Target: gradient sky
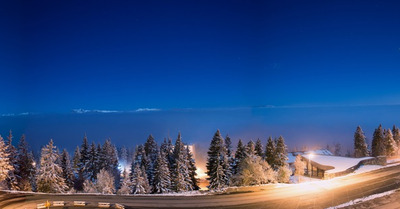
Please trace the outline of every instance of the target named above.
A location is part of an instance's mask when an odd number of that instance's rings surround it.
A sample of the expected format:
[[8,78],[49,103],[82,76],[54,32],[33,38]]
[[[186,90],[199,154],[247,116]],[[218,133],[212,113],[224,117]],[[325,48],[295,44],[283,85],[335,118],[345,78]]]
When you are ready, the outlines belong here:
[[[134,114],[135,119],[128,124],[134,127],[146,124],[143,120],[152,121],[144,131],[138,131],[134,137],[141,138],[150,132],[159,133],[159,138],[165,137],[166,130],[187,132],[188,138],[194,140],[193,132],[199,132],[210,138],[217,126],[226,127],[224,133],[238,131],[237,127],[249,127],[235,138],[242,137],[252,129],[261,130],[262,134],[285,134],[297,140],[296,136],[302,135],[306,138],[313,138],[310,134],[282,130],[294,129],[300,125],[312,126],[332,121],[328,125],[346,131],[346,135],[351,137],[357,124],[364,124],[371,129],[381,123],[391,126],[399,118],[400,90],[400,3],[396,1],[189,1],[97,1],[0,1],[0,8],[0,114],[36,113],[36,117],[20,118],[2,116],[0,120],[2,134],[11,128],[43,138],[65,135],[62,128],[54,128],[54,123],[45,130],[31,128],[37,126],[40,115],[48,115],[40,121],[50,121],[54,114],[71,114],[73,109],[131,111],[141,108],[158,108],[159,112],[142,120]],[[121,139],[129,135],[120,128],[97,136],[94,130],[107,125],[94,120],[85,126],[70,130],[81,140],[82,132],[93,129],[93,135],[102,139],[123,133]],[[330,140],[342,140],[343,136],[334,136],[327,130],[312,136],[330,135]],[[168,125],[158,123],[161,117],[168,121]],[[49,134],[48,129],[58,130],[56,134]],[[177,124],[172,119],[177,117],[182,117]],[[213,123],[220,118],[224,118],[223,123]],[[377,117],[365,117],[369,112]]]

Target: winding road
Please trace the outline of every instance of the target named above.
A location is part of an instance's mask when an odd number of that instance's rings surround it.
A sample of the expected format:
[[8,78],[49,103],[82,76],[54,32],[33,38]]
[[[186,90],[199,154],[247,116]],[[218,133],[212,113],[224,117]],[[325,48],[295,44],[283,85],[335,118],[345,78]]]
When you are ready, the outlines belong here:
[[69,202],[65,208],[72,208],[73,201],[78,200],[88,202],[87,208],[96,208],[98,202],[121,203],[127,208],[236,208],[240,209],[257,208],[286,209],[307,208],[325,208],[347,202],[351,200],[394,189],[400,188],[400,165],[389,167],[361,174],[345,176],[329,180],[313,182],[308,182],[300,184],[273,184],[264,186],[244,188],[237,192],[232,192],[229,194],[211,195],[189,196],[129,196],[107,195],[90,195],[34,194],[21,194],[0,192],[0,208],[9,209],[15,209],[36,208],[36,204],[43,203],[47,200],[52,201],[62,201]]

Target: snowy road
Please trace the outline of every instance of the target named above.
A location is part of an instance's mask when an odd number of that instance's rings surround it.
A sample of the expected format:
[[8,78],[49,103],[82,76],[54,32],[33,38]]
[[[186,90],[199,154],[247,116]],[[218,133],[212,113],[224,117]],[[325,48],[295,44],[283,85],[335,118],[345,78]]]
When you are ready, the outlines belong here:
[[75,200],[81,200],[89,202],[88,207],[94,207],[99,202],[122,203],[128,208],[211,208],[215,207],[222,208],[272,208],[276,209],[309,208],[324,208],[337,205],[359,198],[373,194],[395,189],[400,187],[400,165],[386,168],[356,175],[347,176],[325,181],[320,181],[300,184],[284,185],[270,185],[262,187],[256,187],[257,191],[232,194],[220,195],[190,196],[191,197],[175,196],[158,196],[154,197],[136,196],[119,196],[89,195],[61,195],[27,194],[0,194],[2,199],[0,203],[0,208],[8,209],[23,208],[34,208],[37,203],[41,203],[47,200],[52,201],[62,200],[68,202],[72,202]]

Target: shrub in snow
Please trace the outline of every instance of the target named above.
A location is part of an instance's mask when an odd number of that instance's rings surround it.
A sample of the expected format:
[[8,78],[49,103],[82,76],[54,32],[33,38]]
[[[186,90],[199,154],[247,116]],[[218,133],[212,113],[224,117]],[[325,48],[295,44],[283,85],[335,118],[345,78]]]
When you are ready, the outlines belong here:
[[97,181],[96,186],[98,191],[103,194],[112,194],[115,192],[114,177],[108,170],[104,169],[102,169],[97,175]]
[[260,157],[255,155],[251,155],[253,156],[248,156],[243,159],[239,166],[239,171],[234,177],[234,184],[238,186],[243,186],[256,185],[263,184],[276,181],[275,180],[275,173],[268,163]]
[[88,179],[86,179],[83,184],[84,192],[87,193],[98,193],[98,191],[95,184],[92,181]]
[[288,166],[286,165],[279,167],[279,169],[277,171],[277,177],[276,177],[278,182],[281,183],[288,183],[290,179],[290,177],[292,173],[292,172]]
[[294,175],[304,175],[305,169],[305,163],[301,160],[301,156],[299,155],[297,155],[295,159],[294,165],[295,169]]

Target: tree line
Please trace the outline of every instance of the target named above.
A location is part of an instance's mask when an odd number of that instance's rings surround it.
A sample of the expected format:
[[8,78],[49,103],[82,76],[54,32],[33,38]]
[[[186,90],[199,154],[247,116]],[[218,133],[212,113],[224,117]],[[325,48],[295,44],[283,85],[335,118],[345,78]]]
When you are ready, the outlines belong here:
[[383,129],[381,124],[374,131],[371,145],[371,149],[369,151],[365,135],[361,127],[359,125],[357,128],[354,135],[354,157],[363,157],[371,155],[375,157],[380,156],[398,156],[400,152],[400,132],[399,128],[394,125],[392,129],[388,128],[389,129]]
[[[180,132],[174,144],[171,139],[165,139],[159,146],[151,134],[144,144],[136,146],[132,159],[128,160],[129,152],[126,148],[118,149],[112,144],[110,139],[106,140],[103,145],[93,143],[89,144],[85,134],[81,146],[76,147],[72,160],[66,148],[60,153],[52,140],[41,149],[40,159],[36,162],[23,134],[16,149],[12,143],[13,138],[11,130],[6,142],[0,135],[0,188],[23,191],[34,191],[50,193],[61,193],[72,192],[112,194],[139,194],[181,192],[199,190],[195,161],[189,147],[182,140]],[[120,161],[131,162],[129,171],[118,167]]]
[[260,139],[258,139],[255,144],[251,139],[245,146],[240,138],[238,142],[235,153],[233,155],[231,138],[227,135],[224,139],[218,129],[217,131],[212,139],[207,153],[208,155],[207,164],[206,164],[210,190],[221,190],[229,186],[240,186],[255,185],[279,182],[287,183],[292,173],[287,162],[287,147],[282,136],[273,140],[270,136],[267,142],[265,150]]

